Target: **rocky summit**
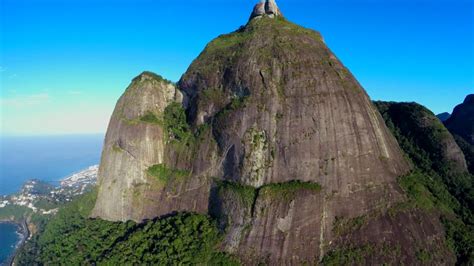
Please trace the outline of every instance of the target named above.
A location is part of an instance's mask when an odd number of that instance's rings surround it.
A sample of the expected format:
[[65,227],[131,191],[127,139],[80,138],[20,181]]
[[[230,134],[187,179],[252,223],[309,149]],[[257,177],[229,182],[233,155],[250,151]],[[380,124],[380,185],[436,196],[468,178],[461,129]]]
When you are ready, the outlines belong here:
[[135,78],[117,104],[108,129],[99,172],[99,194],[92,216],[113,221],[133,220],[138,222],[179,212],[193,212],[210,215],[218,221],[219,227],[225,235],[221,249],[238,257],[245,264],[314,264],[339,246],[364,246],[374,251],[368,262],[377,264],[385,261],[413,263],[420,249],[437,253],[432,258],[435,264],[451,263],[454,257],[444,246],[444,232],[438,219],[430,213],[397,208],[408,197],[397,181],[414,167],[405,157],[392,133],[364,90],[351,73],[329,49],[318,32],[295,25],[284,18],[273,0],[267,0],[256,5],[246,26],[212,40],[175,85],[157,75],[146,72]]
[[260,3],[256,4],[250,17],[250,19],[265,16],[265,15],[272,18],[278,16],[282,16],[282,15],[275,1],[273,0],[261,0]]

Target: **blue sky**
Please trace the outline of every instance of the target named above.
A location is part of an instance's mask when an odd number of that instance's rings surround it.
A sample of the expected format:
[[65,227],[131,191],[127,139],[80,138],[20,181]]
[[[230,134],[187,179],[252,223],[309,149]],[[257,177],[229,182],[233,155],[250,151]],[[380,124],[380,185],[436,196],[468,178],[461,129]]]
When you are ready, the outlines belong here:
[[[201,1],[99,0],[0,0],[0,110],[2,135],[16,135],[98,133],[105,132],[108,120],[116,102],[132,78],[144,70],[154,71],[176,82],[208,42],[220,34],[231,32],[246,22],[253,6],[258,0]],[[435,112],[451,111],[469,93],[474,93],[474,9],[472,0],[352,0],[308,0],[304,1],[278,0],[278,4],[289,20],[322,33],[327,44],[355,75],[373,99],[400,101],[415,101],[423,104]]]

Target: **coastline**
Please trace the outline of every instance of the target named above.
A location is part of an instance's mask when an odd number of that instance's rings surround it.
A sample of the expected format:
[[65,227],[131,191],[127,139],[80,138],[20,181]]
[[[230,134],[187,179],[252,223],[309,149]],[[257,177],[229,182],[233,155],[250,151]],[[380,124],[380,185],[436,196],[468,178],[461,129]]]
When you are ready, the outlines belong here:
[[26,242],[29,237],[30,237],[30,233],[28,227],[28,225],[26,219],[24,219],[20,222],[8,220],[0,221],[0,223],[8,224],[12,224],[16,226],[18,228],[16,232],[19,236],[19,239],[15,246],[14,250],[10,256],[6,261],[4,265],[9,265],[9,266],[13,265],[16,256],[17,256],[20,249]]
[[[15,242],[15,246],[8,247],[5,261],[0,262],[0,266],[9,265],[14,265],[21,250],[37,229],[35,224],[31,222],[32,215],[36,213],[43,218],[47,217],[56,213],[59,207],[66,203],[71,199],[88,191],[95,186],[98,168],[98,165],[93,165],[85,169],[70,176],[57,181],[58,186],[50,186],[51,182],[38,180],[30,180],[26,182],[18,193],[7,196],[0,196],[0,210],[2,218],[0,218],[0,224],[7,224],[14,225],[15,229],[8,229],[8,232],[16,232]],[[35,206],[42,199],[55,203],[57,205],[46,206],[46,210],[41,209],[41,205]],[[12,207],[3,210],[7,205]],[[10,243],[14,244],[12,238]]]

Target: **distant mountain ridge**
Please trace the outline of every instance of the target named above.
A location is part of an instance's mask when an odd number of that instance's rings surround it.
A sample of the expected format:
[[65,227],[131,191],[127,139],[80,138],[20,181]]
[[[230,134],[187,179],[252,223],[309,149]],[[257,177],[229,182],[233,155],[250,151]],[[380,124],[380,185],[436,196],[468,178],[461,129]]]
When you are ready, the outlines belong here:
[[446,112],[443,113],[437,115],[438,120],[439,119],[443,122],[449,119],[451,115],[450,113]]
[[469,94],[465,99],[463,103],[455,107],[451,116],[445,123],[446,126],[452,133],[461,137],[472,145],[474,145],[474,94]]
[[470,173],[474,174],[474,94],[469,94],[465,99],[463,103],[459,105],[454,108],[453,113],[449,119],[444,122],[449,131],[453,134],[458,144],[464,152]]

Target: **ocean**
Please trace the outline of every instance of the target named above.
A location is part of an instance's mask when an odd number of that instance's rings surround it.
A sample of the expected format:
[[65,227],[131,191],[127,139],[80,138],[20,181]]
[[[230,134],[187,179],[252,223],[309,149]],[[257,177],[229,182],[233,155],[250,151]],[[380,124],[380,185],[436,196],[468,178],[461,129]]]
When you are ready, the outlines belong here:
[[20,237],[17,233],[17,231],[18,227],[16,225],[7,223],[0,223],[0,265],[4,265],[3,264],[10,256],[15,249],[15,247],[19,241]]
[[[57,184],[59,180],[88,167],[99,163],[103,143],[104,135],[70,135],[68,136],[13,137],[0,137],[0,195],[8,195],[19,191],[24,182],[31,179],[37,179]],[[0,223],[0,266],[11,255],[19,238],[16,232],[17,226],[5,223]]]
[[68,136],[52,136],[30,137],[0,137],[0,195],[8,195],[17,192],[25,181],[32,179],[36,179],[56,183],[61,179],[90,166],[99,163],[104,136],[102,135],[72,135]]
[[16,225],[8,223],[0,223],[0,265],[2,265],[7,261],[14,250],[18,242],[20,237],[17,233],[17,231],[18,227]]

